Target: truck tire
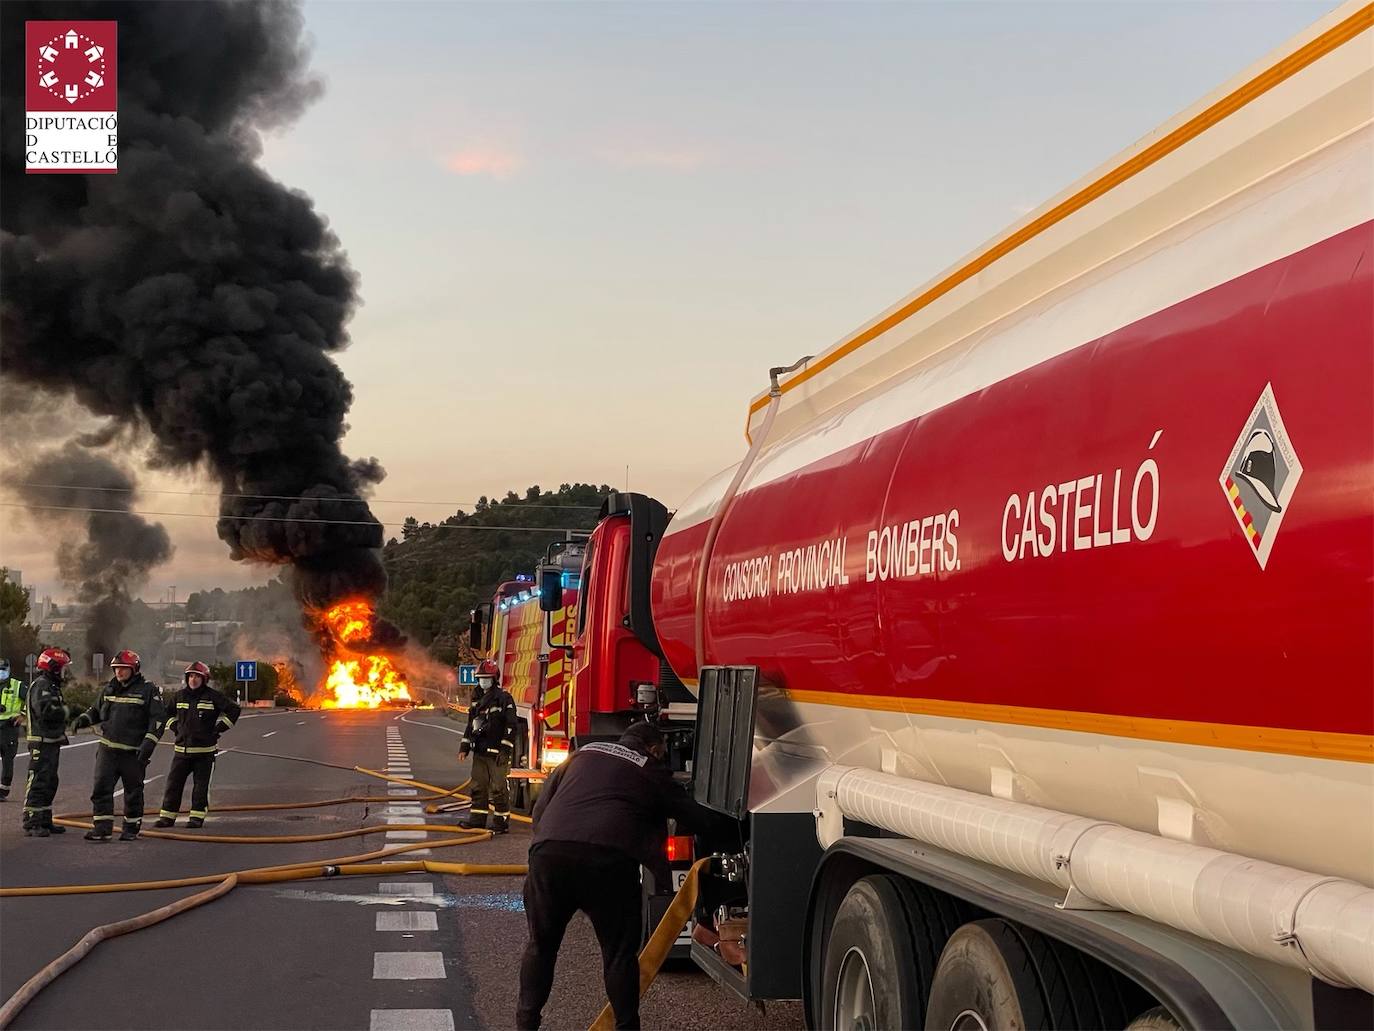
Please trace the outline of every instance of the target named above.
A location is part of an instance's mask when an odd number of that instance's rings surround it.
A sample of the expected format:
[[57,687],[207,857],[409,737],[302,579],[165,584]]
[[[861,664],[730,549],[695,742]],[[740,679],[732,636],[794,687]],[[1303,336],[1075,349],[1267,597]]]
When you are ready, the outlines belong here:
[[855,882],[840,904],[825,940],[818,1019],[825,1031],[875,1031],[888,1028],[901,1029],[920,1026],[926,996],[945,934],[944,907],[936,906],[933,894],[895,875],[872,875]]
[[948,940],[936,970],[924,1027],[946,1031],[998,1031],[1003,1028],[1032,1029],[1124,1028],[1131,1012],[1138,1012],[1139,990],[1093,958],[1037,932],[1005,920],[987,919],[965,924]]

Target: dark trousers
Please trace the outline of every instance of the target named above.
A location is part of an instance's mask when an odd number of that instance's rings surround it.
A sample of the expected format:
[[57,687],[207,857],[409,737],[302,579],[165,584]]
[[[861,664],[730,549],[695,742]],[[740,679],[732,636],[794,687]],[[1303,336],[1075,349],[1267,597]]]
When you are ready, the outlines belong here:
[[175,753],[170,767],[160,813],[161,817],[175,820],[179,811],[187,777],[193,777],[190,816],[204,820],[207,816],[209,808],[209,791],[215,758],[214,753],[203,753],[193,754]]
[[113,794],[117,783],[122,785],[124,792],[124,826],[138,828],[141,824],[144,808],[144,780],[145,768],[136,751],[113,748],[102,742],[96,746],[97,755],[91,799],[93,806],[93,820],[97,830],[111,829],[114,818]]
[[17,754],[20,734],[18,726],[11,719],[0,724],[0,785],[7,789],[11,786],[13,779],[15,759]]
[[625,853],[599,846],[574,842],[540,842],[532,849],[523,893],[529,933],[520,968],[520,993],[515,1025],[521,1029],[537,1029],[553,983],[556,958],[569,921],[579,909],[590,918],[601,949],[606,993],[614,1011],[617,1029],[639,1029],[639,979],[638,952],[641,940],[642,904],[639,864]]
[[61,745],[57,742],[47,743],[30,744],[30,763],[28,773],[23,818],[24,827],[52,826],[52,804],[59,786],[58,771]]
[[507,778],[510,772],[510,764],[501,762],[498,755],[474,754],[472,759],[471,782],[471,814],[475,817],[483,817],[490,811],[502,816],[509,815],[509,794]]

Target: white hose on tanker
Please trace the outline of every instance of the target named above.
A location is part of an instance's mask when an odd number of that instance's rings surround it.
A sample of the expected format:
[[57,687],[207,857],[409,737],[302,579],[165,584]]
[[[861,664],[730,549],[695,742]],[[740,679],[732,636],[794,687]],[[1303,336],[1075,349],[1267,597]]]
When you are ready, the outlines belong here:
[[787,367],[777,367],[770,369],[769,401],[763,421],[746,454],[720,501],[709,525],[698,572],[695,597],[695,653],[697,677],[705,663],[705,612],[706,590],[710,562],[719,530],[740,486],[768,438],[781,399],[780,376],[796,370],[814,356],[807,355]]

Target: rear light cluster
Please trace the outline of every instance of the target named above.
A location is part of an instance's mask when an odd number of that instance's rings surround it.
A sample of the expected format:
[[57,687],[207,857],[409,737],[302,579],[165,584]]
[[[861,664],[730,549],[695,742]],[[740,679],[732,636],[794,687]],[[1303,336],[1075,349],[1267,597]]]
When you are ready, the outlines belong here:
[[688,861],[693,860],[693,840],[692,836],[675,835],[667,838],[665,848],[666,857],[669,862]]

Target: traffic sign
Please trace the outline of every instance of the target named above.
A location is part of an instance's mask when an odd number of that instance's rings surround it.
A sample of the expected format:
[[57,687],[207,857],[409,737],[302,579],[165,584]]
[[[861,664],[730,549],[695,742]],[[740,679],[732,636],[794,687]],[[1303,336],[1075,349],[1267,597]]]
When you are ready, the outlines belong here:
[[459,686],[468,687],[476,686],[476,676],[477,664],[463,664],[458,666],[458,680]]
[[236,670],[235,679],[242,682],[245,681],[251,682],[257,679],[257,660],[240,660],[236,662]]

